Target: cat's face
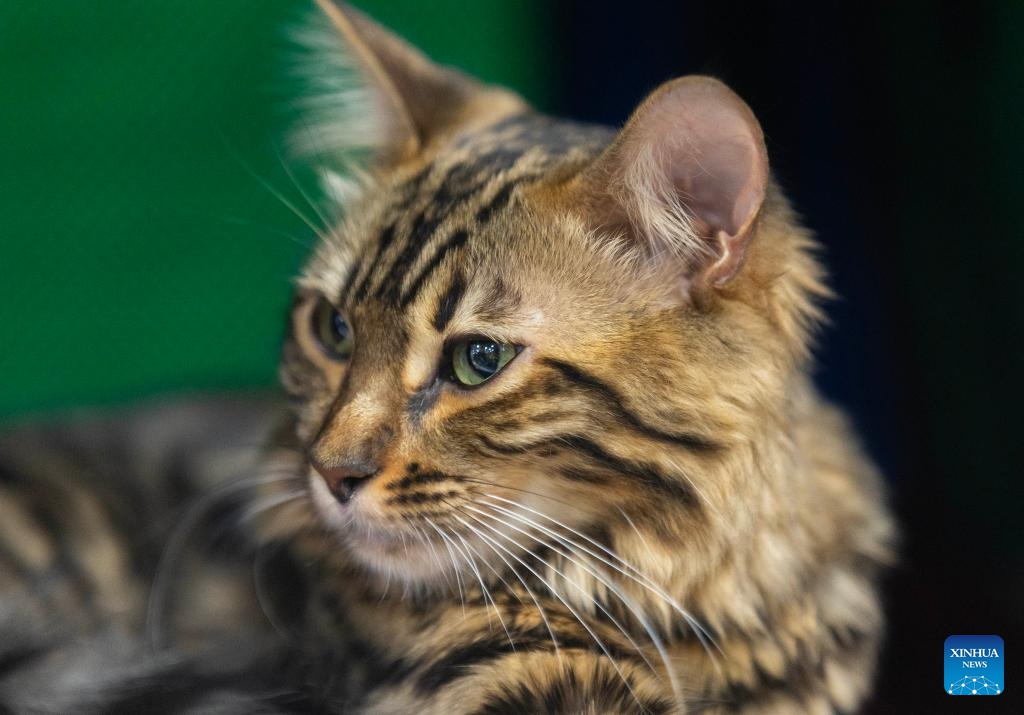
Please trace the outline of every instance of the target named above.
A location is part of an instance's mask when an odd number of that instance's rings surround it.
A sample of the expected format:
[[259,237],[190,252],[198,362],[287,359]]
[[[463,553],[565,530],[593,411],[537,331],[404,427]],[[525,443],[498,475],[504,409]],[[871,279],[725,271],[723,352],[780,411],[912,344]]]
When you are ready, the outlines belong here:
[[[426,165],[397,176],[369,198],[321,249],[302,280],[303,289],[293,315],[293,343],[286,353],[306,372],[302,432],[310,457],[310,489],[322,520],[343,534],[355,557],[372,565],[427,578],[442,566],[429,550],[447,548],[438,530],[465,547],[490,551],[470,532],[495,527],[515,537],[516,533],[480,515],[480,499],[505,508],[511,500],[546,513],[554,511],[572,527],[582,527],[620,507],[629,490],[617,488],[615,471],[600,453],[605,442],[628,440],[631,427],[621,425],[625,409],[616,393],[629,393],[629,402],[649,402],[679,370],[669,363],[682,358],[681,302],[655,285],[645,286],[578,223],[552,210],[550,170],[581,165],[604,143],[605,134],[526,116],[507,121],[504,131],[483,130],[464,138],[462,149],[447,149]],[[685,499],[686,488],[667,481],[663,492]],[[529,132],[528,146],[511,138]],[[626,374],[641,384],[622,384]]]
[[[378,162],[344,204],[345,217],[329,229],[301,279],[282,365],[283,382],[293,400],[315,514],[354,562],[411,584],[440,584],[452,571],[515,565],[529,549],[557,547],[553,527],[621,541],[641,522],[673,552],[685,541],[711,542],[708,520],[732,513],[729,496],[736,484],[706,478],[709,463],[725,464],[751,417],[747,404],[768,397],[805,341],[799,315],[777,316],[755,291],[765,269],[747,250],[768,181],[760,132],[745,106],[721,84],[705,79],[685,80],[657,91],[620,134],[542,118],[512,96],[438,68],[360,16],[350,12],[333,18],[349,44],[384,60],[371,82],[387,83],[383,147]],[[737,305],[724,306],[721,292],[730,290]]]

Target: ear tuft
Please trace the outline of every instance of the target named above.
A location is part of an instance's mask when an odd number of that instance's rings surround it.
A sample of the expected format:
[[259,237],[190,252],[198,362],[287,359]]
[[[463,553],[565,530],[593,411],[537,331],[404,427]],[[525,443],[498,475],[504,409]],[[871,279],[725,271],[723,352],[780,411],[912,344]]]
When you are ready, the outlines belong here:
[[298,116],[290,136],[290,149],[294,155],[346,163],[363,163],[368,156],[374,156],[384,151],[393,137],[400,133],[388,101],[364,74],[340,35],[321,12],[314,12],[301,24],[291,29],[289,36],[297,50],[292,65],[291,77],[296,83],[299,95],[294,107]]
[[295,135],[295,145],[300,152],[349,157],[370,154],[378,165],[395,165],[414,158],[432,143],[450,136],[474,122],[492,121],[495,117],[525,108],[525,103],[510,92],[486,86],[456,70],[432,63],[423,53],[341,0],[316,0],[320,10],[315,20],[295,35],[307,49],[306,60],[299,65],[299,74],[309,92],[303,104],[304,122]]
[[327,168],[320,168],[318,172],[321,190],[325,196],[336,206],[344,208],[352,205],[366,195],[373,185],[371,177],[360,169],[357,165],[348,165],[344,172],[340,172]]
[[762,131],[749,107],[720,81],[707,77],[685,77],[664,84],[641,104],[609,149],[582,175],[578,188],[596,226],[622,233],[654,258],[670,253],[682,266],[688,284],[724,285],[740,269],[767,186],[768,166]]

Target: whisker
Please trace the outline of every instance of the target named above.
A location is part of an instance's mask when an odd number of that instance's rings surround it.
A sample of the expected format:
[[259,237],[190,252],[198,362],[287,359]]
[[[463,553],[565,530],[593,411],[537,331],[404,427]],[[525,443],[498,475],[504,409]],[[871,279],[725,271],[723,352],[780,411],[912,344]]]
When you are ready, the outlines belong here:
[[527,494],[549,500],[562,506],[570,508],[577,511],[583,511],[580,507],[569,502],[538,492],[515,487],[486,480],[476,477],[463,476],[462,480],[466,482],[479,484]]
[[[479,570],[476,568],[474,560],[468,559],[471,567],[476,575],[481,587],[485,600],[489,601],[509,641],[511,649],[516,652],[515,642],[510,633],[498,607],[488,587],[485,583]],[[479,553],[459,534],[453,529],[452,533],[462,544],[467,555],[470,551],[480,559]],[[497,572],[491,569],[497,576]],[[500,580],[504,583],[503,579]]]
[[[606,657],[636,701],[640,705],[640,700],[617,663],[603,642],[581,616],[577,610],[541,575],[520,558],[504,547],[499,544],[494,544],[532,573],[548,590],[576,619],[587,632]],[[469,516],[497,535],[523,551],[530,554],[539,560],[543,561],[526,549],[509,535],[503,533],[498,529],[470,515]],[[488,538],[479,533],[480,538]]]
[[[485,611],[487,614],[489,631],[491,627],[491,619],[490,612],[486,610],[486,606],[489,601],[488,596],[488,592],[474,561],[468,556],[466,551],[459,546],[445,530],[434,525],[440,536],[451,545],[457,555],[469,566],[470,570],[480,584],[481,588],[481,594],[485,603]],[[467,584],[467,592],[469,587]]]
[[320,221],[328,235],[333,235],[333,231],[331,227],[332,222],[328,219],[319,206],[310,196],[297,179],[294,173],[281,154],[280,150],[275,146],[275,154],[287,176],[299,192],[301,196],[312,209]]
[[171,571],[181,556],[192,532],[221,500],[248,489],[278,482],[282,483],[294,478],[292,472],[286,475],[275,473],[233,480],[218,486],[195,501],[185,512],[169,536],[156,566],[146,610],[145,632],[147,647],[152,653],[162,649],[164,636],[163,618],[166,607]]
[[623,509],[617,506],[616,508],[640,540],[646,551],[653,552],[653,551],[643,535],[633,521]]
[[[267,559],[266,554],[268,547],[264,546],[257,550],[253,563],[253,582],[258,604],[270,624],[276,632],[288,641],[294,642],[295,638],[294,631],[285,627],[275,614],[267,594],[266,582],[264,578]],[[283,547],[283,543],[273,547],[275,556]]]
[[[506,592],[515,597],[518,602],[522,604],[524,603],[521,597],[493,566],[482,556],[476,548],[457,533],[453,532],[457,536],[467,549],[471,550],[476,556],[491,572],[495,577],[505,588]],[[475,531],[468,526],[471,530],[475,535]]]
[[221,140],[229,154],[249,175],[318,236],[321,240],[326,241],[328,236],[320,229],[288,199],[266,179],[252,168],[234,149],[225,135],[221,132]]
[[[525,580],[512,565],[496,548],[489,538],[478,529],[467,522],[459,515],[454,516],[466,529],[484,542],[506,566],[511,574],[517,578],[536,607],[539,615],[545,625],[551,639],[557,659],[561,662],[561,654],[558,642],[545,610],[536,596]],[[465,514],[470,518],[480,521],[471,515]],[[466,514],[462,509],[456,507],[459,512]]]
[[621,568],[583,545],[576,544],[577,548],[620,572],[623,576],[627,576],[657,595],[685,620],[702,644],[706,651],[718,667],[717,661],[708,646],[709,641],[721,653],[721,649],[713,638],[693,615],[680,604],[659,585],[648,576],[606,546],[549,515],[524,505],[493,494],[486,494],[488,498],[496,499],[533,513],[552,522],[559,527],[579,537],[599,549],[631,572],[627,573]]
[[237,525],[242,525],[271,510],[283,505],[300,499],[309,495],[304,489],[290,491],[272,498],[269,498],[257,503],[250,507],[238,517]]
[[[614,593],[644,629],[662,660],[672,688],[678,699],[682,701],[682,694],[665,645],[651,625],[638,604],[613,583],[581,560],[574,557],[572,553],[572,545],[567,543],[556,534],[550,533],[554,538],[568,547],[571,551],[567,552],[545,541],[538,539],[534,535],[507,522],[491,514],[491,518],[535,540],[584,570]],[[533,556],[545,564],[568,583],[572,583],[581,593],[589,598],[594,604],[622,633],[656,676],[660,677],[657,671],[627,630],[598,600],[579,585],[569,579],[558,568],[535,555]],[[538,523],[503,509],[510,517],[518,520],[522,523],[543,529]],[[493,505],[487,504],[492,508],[501,509]]]
[[429,538],[428,534],[420,529],[411,519],[405,516],[405,521],[420,535],[420,539],[429,547],[434,559],[437,564],[439,572],[443,575],[447,586],[452,592],[456,591],[453,585],[449,574],[449,570],[444,566],[440,557],[434,545],[434,540]]
[[440,530],[429,518],[424,517],[427,524],[433,528],[441,537],[445,546],[448,551],[452,566],[453,571],[458,585],[460,600],[462,608],[463,618],[466,619],[466,603],[462,580],[459,567],[449,541]]
[[288,239],[297,245],[305,249],[310,249],[313,245],[310,241],[301,239],[293,234],[289,232],[279,228],[259,223],[255,221],[231,215],[222,214],[213,217],[228,224],[243,226],[250,228],[255,228],[263,230],[273,235]]
[[[583,562],[548,542],[539,539],[533,534],[517,527],[493,515],[488,516],[536,541],[541,545],[550,549],[586,571],[608,588],[613,591],[642,625],[664,661],[670,680],[675,681],[664,645],[648,624],[637,604],[614,585]],[[581,594],[589,599],[619,630],[653,672],[658,675],[657,670],[649,660],[641,648],[629,634],[627,630],[604,606],[596,597],[588,592],[581,586],[570,579],[559,569],[535,553],[530,552],[534,558],[547,566],[566,582],[572,584]]]

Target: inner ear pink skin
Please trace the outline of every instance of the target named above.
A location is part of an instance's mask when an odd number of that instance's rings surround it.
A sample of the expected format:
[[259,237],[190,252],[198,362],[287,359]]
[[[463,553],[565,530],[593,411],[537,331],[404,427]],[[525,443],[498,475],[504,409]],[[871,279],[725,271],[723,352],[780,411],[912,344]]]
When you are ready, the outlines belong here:
[[682,261],[682,271],[688,284],[724,285],[738,272],[753,234],[752,227],[764,199],[768,178],[768,164],[762,130],[748,106],[721,82],[709,77],[687,77],[668,83],[651,95],[637,110],[613,144],[582,177],[580,188],[598,226],[620,230],[635,240],[651,256],[671,255]]

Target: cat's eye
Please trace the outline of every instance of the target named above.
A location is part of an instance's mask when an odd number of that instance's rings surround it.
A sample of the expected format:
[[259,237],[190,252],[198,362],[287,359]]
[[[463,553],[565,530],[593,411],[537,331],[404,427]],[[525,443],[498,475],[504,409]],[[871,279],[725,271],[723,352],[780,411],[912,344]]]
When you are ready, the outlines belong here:
[[515,345],[482,338],[457,342],[453,347],[451,353],[451,368],[453,379],[462,386],[476,386],[491,378],[501,370],[517,355],[521,348]]
[[311,317],[313,333],[320,347],[330,358],[339,360],[348,358],[352,352],[353,342],[351,329],[341,314],[331,303],[324,299],[320,299],[314,309]]

